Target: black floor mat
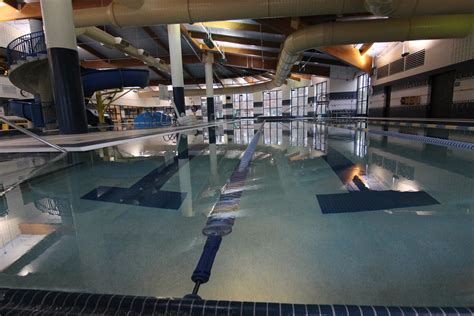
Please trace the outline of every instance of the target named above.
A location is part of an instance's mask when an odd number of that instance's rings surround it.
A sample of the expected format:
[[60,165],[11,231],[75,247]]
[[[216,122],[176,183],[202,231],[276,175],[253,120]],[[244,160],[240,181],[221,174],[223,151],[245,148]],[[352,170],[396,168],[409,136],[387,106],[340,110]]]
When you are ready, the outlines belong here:
[[323,214],[359,212],[367,211],[384,210],[398,208],[430,205],[439,204],[439,202],[424,191],[414,192],[382,191],[357,191],[345,193],[331,194],[316,195]]

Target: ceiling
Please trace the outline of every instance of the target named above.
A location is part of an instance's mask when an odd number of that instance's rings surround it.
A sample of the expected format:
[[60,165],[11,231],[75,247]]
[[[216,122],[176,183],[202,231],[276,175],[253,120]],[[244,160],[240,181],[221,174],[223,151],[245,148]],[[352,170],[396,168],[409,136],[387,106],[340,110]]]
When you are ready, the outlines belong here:
[[[280,47],[288,35],[305,26],[336,20],[337,16],[312,16],[308,17],[222,21],[181,25],[181,39],[185,85],[201,85],[205,84],[204,67],[200,59],[204,51],[211,51],[215,54],[214,81],[219,86],[242,85],[267,81],[270,73],[274,72],[277,64]],[[117,67],[149,69],[150,73],[151,85],[170,84],[170,75],[155,68],[150,68],[138,60],[132,58],[112,48],[108,48],[84,36],[79,36],[77,39],[82,67],[92,68],[110,68]],[[169,62],[168,38],[166,25],[155,25],[143,27],[120,28],[109,25],[98,27],[114,36],[123,38],[137,48],[143,49],[150,53],[153,57],[157,57]],[[300,64],[294,67],[293,72],[298,74],[299,78],[312,75],[329,76],[331,66],[351,67],[350,59],[344,58],[349,50],[351,54],[354,49],[350,44],[345,53],[311,50],[304,53],[304,57]],[[111,0],[72,0],[75,8],[80,7],[103,6],[109,4]],[[15,27],[24,28],[28,27],[26,20],[9,22]],[[211,36],[216,47],[210,49],[203,41]],[[26,5],[39,7],[38,1],[29,1]]]

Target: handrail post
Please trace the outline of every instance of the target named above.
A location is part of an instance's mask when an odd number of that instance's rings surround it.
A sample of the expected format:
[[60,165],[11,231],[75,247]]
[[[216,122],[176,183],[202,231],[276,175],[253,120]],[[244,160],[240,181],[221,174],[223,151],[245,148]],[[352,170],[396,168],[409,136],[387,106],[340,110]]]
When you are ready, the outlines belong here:
[[66,153],[67,151],[66,149],[62,148],[62,147],[49,142],[37,135],[28,130],[21,127],[10,121],[4,117],[0,116],[0,121],[2,121],[13,128],[47,145],[61,152]]

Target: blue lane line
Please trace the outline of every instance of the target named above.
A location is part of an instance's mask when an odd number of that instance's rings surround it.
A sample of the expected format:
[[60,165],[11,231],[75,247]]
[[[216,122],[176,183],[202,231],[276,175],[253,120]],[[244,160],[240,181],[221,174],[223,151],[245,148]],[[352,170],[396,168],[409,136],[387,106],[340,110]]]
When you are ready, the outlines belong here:
[[235,214],[238,209],[250,163],[257,145],[262,133],[264,122],[259,129],[246,149],[238,165],[232,174],[228,182],[223,189],[219,199],[213,207],[209,215],[206,225],[203,229],[203,233],[207,238],[205,245],[195,269],[191,277],[192,280],[197,286],[190,297],[197,297],[197,292],[200,285],[208,282],[211,274],[212,267],[223,237],[231,233],[235,218]]
[[393,137],[410,140],[430,144],[442,146],[447,147],[454,147],[462,149],[470,150],[474,150],[474,143],[445,139],[436,138],[424,136],[407,134],[386,131],[374,130],[370,129],[369,132],[370,134],[374,134]]
[[[453,140],[437,138],[425,136],[416,135],[394,132],[377,130],[365,128],[361,128],[341,125],[332,125],[339,128],[342,128],[352,130],[358,130],[367,132],[370,134],[374,134],[386,136],[393,137],[430,144],[442,146],[447,147],[454,147],[463,149],[468,150],[474,150],[474,143]],[[463,129],[471,130],[472,127],[463,127]]]

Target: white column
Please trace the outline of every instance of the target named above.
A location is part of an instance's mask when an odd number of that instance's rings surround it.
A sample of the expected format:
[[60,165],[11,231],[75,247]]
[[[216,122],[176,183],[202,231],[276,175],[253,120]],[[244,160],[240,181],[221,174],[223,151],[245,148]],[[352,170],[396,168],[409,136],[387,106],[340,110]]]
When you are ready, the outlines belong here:
[[42,20],[34,19],[29,19],[28,22],[29,22],[30,30],[31,33],[36,32],[43,31],[43,24]]
[[170,56],[171,72],[173,89],[173,93],[174,101],[180,115],[185,112],[184,86],[183,69],[182,58],[181,39],[181,35],[180,24],[171,24],[167,26],[168,31],[169,47]]
[[56,110],[60,132],[64,134],[69,134],[86,133],[88,128],[83,91],[77,46],[72,4],[72,0],[41,0],[41,6],[49,64],[54,95]]
[[208,122],[215,120],[214,97],[213,84],[213,65],[214,57],[213,53],[209,52],[203,55],[203,61],[205,64],[205,77],[206,85],[207,107],[207,112]]

